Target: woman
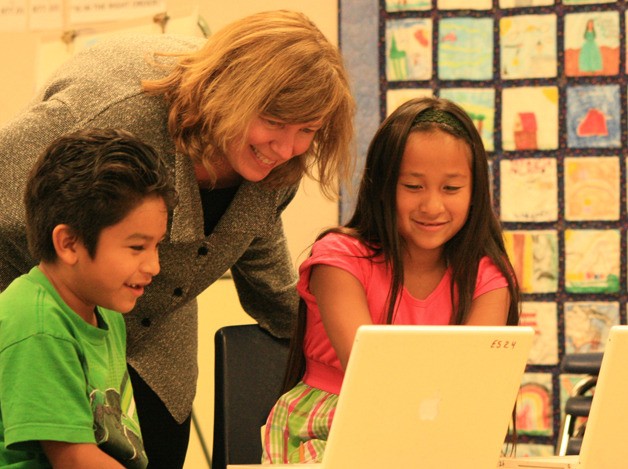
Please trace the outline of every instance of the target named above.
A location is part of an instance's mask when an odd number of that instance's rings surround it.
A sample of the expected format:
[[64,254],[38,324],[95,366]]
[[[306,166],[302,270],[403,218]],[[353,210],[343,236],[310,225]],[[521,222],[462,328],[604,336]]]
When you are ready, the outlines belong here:
[[175,36],[127,36],[98,44],[76,55],[58,71],[23,113],[0,130],[0,156],[3,169],[0,196],[4,206],[0,217],[0,290],[37,262],[29,257],[25,240],[21,196],[28,171],[41,150],[58,135],[86,127],[117,127],[130,132],[154,147],[169,164],[175,179],[180,202],[172,215],[169,234],[160,249],[161,271],[127,319],[128,360],[150,467],[181,468],[186,453],[197,374],[197,348],[196,297],[230,268],[244,310],[276,336],[288,336],[298,301],[292,264],[285,241],[280,214],[295,195],[301,177],[316,168],[323,191],[331,195],[336,177],[347,178],[350,167],[350,143],[353,136],[353,102],[341,56],[310,20],[300,13],[277,11],[256,14],[234,22],[205,41]]

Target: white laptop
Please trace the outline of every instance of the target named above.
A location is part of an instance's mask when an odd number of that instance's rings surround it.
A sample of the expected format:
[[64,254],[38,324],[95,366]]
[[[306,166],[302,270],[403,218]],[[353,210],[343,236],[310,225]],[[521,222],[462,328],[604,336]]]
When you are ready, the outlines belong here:
[[[533,329],[528,327],[436,326],[387,326],[360,326],[355,339],[322,463],[298,465],[272,465],[273,468],[292,468],[300,467],[334,469],[416,469],[441,469],[445,468],[490,469],[497,467],[534,335]],[[231,465],[232,469],[253,468],[261,465]]]
[[628,390],[628,326],[615,326],[611,328],[606,346],[582,443],[580,454],[576,456],[562,456],[515,458],[504,458],[499,462],[502,468],[540,468],[619,469],[628,467]]

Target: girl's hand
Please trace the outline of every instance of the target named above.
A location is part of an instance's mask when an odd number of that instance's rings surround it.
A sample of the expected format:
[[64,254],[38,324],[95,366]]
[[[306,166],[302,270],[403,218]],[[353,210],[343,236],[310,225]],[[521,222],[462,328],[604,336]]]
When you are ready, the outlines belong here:
[[341,268],[320,264],[312,268],[309,286],[310,290],[315,297],[319,308],[324,327],[343,368],[346,368],[356,332],[360,325],[372,324],[364,289],[360,282],[351,274]]

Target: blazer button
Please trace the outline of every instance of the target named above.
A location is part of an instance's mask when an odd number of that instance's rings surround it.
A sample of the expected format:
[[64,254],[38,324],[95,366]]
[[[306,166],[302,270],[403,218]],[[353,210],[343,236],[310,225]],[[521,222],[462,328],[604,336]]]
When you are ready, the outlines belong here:
[[141,321],[141,325],[145,327],[150,327],[151,323],[151,319],[149,318],[143,318]]
[[198,252],[197,250],[199,256],[206,256],[208,253],[208,249],[206,246],[202,246],[198,248]]
[[173,294],[175,296],[179,297],[183,296],[183,289],[179,287],[178,287],[174,289]]

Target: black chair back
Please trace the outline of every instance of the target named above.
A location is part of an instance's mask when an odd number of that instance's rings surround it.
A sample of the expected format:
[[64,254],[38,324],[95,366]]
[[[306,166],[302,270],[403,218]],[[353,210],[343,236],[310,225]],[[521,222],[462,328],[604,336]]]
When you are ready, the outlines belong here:
[[289,339],[277,339],[257,325],[224,326],[215,333],[215,385],[214,408],[214,428],[212,462],[212,469],[226,469],[227,464],[257,464],[261,462],[262,449],[260,427],[264,425],[269,412],[280,394],[288,357]]
[[577,425],[577,418],[588,417],[592,402],[592,391],[595,387],[600,369],[603,356],[603,352],[589,352],[585,353],[574,353],[564,355],[561,365],[561,373],[584,375],[574,386],[565,404],[564,415],[560,427],[555,453],[560,456],[569,455],[579,455],[583,437],[586,428],[586,422],[579,427]]

